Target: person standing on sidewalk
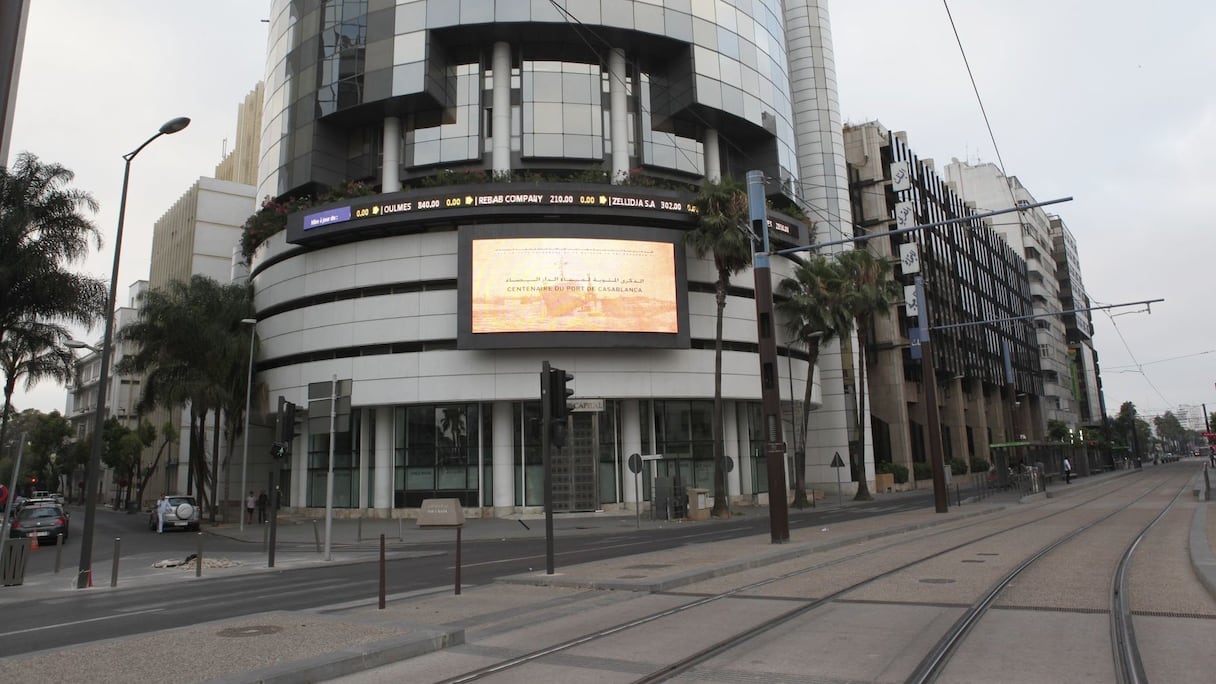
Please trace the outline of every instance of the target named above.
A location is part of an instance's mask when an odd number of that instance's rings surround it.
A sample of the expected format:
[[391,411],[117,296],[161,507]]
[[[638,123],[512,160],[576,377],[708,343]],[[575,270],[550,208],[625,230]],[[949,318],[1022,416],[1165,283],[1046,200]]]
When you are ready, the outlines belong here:
[[156,508],[158,524],[157,531],[159,533],[163,533],[163,527],[165,516],[169,507],[169,502],[166,495],[162,493],[160,499],[158,500]]
[[1069,484],[1070,482],[1072,472],[1072,468],[1070,460],[1066,457],[1064,457],[1062,465],[1066,484]]
[[268,502],[268,497],[264,489],[262,490],[257,498],[258,523],[266,523],[266,513]]
[[257,500],[252,490],[250,490],[246,499],[245,500],[246,518],[248,524],[252,524],[255,510],[257,504]]

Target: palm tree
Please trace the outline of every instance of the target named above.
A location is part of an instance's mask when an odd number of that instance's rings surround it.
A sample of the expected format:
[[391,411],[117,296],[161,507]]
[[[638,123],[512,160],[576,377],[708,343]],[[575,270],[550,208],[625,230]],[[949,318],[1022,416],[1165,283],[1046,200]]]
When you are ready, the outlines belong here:
[[[199,499],[208,502],[207,489],[215,493],[214,470],[207,465],[205,428],[208,414],[214,412],[217,435],[221,415],[228,413],[230,452],[243,418],[248,341],[249,328],[240,321],[251,316],[253,307],[249,288],[243,284],[222,285],[207,276],[194,275],[189,282],[171,281],[165,288],[146,291],[141,298],[139,318],[118,332],[119,339],[134,342],[139,350],[123,359],[119,372],[144,372],[144,392],[139,408],[142,413],[156,407],[174,408],[190,405],[189,453],[191,466],[190,477],[199,483]],[[217,437],[213,442],[214,454],[218,456],[219,443]]]
[[41,379],[63,379],[70,376],[71,354],[60,345],[67,337],[58,323],[91,326],[106,309],[107,288],[103,281],[71,272],[66,266],[87,256],[91,244],[101,245],[96,227],[81,211],[97,212],[98,205],[89,193],[66,187],[74,178],[73,172],[57,164],[43,164],[33,154],[21,153],[11,167],[0,167],[0,344],[5,360],[5,402],[0,420],[0,442],[9,413],[9,400],[19,378],[25,376],[28,387]]
[[107,290],[104,281],[72,273],[65,266],[86,257],[91,245],[101,246],[96,226],[81,214],[82,210],[97,212],[98,206],[89,193],[64,187],[75,178],[71,171],[57,164],[43,164],[33,154],[21,153],[12,167],[0,167],[0,342],[12,327],[30,319],[51,320],[90,326],[104,312]]
[[70,350],[62,343],[69,338],[67,330],[59,325],[26,320],[10,327],[4,339],[0,341],[0,368],[4,373],[3,396],[3,408],[0,414],[0,444],[4,443],[9,417],[12,411],[11,400],[18,381],[24,377],[26,389],[30,389],[42,380],[48,379],[65,382],[73,378],[74,358]]
[[715,283],[716,308],[715,362],[713,426],[713,449],[715,492],[712,515],[716,517],[730,516],[723,453],[723,437],[722,364],[723,320],[727,291],[731,276],[741,271],[751,263],[753,251],[751,235],[747,228],[748,200],[745,190],[733,180],[725,179],[720,183],[705,183],[694,203],[699,213],[698,227],[685,234],[685,243],[700,257],[712,254],[717,277]]
[[[872,333],[872,323],[875,316],[889,314],[892,306],[898,301],[899,286],[891,276],[891,265],[886,261],[876,257],[864,248],[858,248],[840,253],[838,260],[844,286],[840,295],[840,305],[850,321],[855,321],[858,339],[859,353],[855,355],[857,363],[857,380],[855,387],[857,406],[855,429],[857,434],[858,456],[861,461],[861,468],[855,500],[872,500],[864,467],[865,439],[864,435],[866,382],[865,374],[866,362],[866,349]],[[840,338],[846,338],[851,328],[839,331]]]
[[[784,299],[779,300],[775,306],[787,317],[787,328],[794,342],[806,346],[808,370],[802,407],[802,426],[808,425],[815,370],[822,345],[836,338],[840,332],[850,328],[850,322],[840,304],[841,271],[835,262],[821,256],[799,263],[793,275],[782,280],[778,288]],[[808,505],[805,480],[806,454],[804,448],[795,450],[795,506],[801,508]]]

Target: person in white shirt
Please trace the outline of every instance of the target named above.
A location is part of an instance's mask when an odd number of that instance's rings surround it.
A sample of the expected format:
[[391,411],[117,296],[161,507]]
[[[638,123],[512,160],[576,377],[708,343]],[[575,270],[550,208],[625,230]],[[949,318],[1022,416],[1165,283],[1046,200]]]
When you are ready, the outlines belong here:
[[1071,476],[1072,472],[1072,467],[1069,459],[1065,457],[1062,464],[1066,484],[1070,483]]
[[166,495],[163,493],[157,503],[156,512],[157,510],[158,526],[157,533],[163,533],[163,528],[165,516],[169,508],[169,502]]
[[257,498],[252,490],[250,490],[245,501],[245,506],[247,523],[252,524],[257,504]]

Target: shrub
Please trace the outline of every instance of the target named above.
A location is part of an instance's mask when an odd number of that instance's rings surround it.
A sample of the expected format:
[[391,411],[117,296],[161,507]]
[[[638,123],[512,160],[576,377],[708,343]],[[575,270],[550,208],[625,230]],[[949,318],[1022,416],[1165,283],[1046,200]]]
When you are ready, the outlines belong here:
[[971,473],[983,473],[989,471],[989,462],[983,459],[975,457],[971,457],[969,465]]
[[907,467],[901,464],[888,464],[890,467],[890,471],[894,476],[894,480],[896,484],[904,484],[908,482],[909,478],[909,472]]
[[932,480],[932,466],[928,463],[913,463],[913,472],[914,476],[917,481],[928,480]]
[[952,475],[957,476],[966,474],[968,471],[968,464],[964,459],[958,458],[953,458],[949,464]]

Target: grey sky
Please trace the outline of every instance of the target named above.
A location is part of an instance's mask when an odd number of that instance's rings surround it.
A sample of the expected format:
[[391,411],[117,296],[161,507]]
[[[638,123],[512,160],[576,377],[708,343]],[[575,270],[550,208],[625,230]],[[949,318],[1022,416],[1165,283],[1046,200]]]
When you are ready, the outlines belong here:
[[[1204,315],[1210,261],[1216,253],[1211,216],[1199,206],[1216,185],[1216,167],[1207,159],[1216,148],[1216,48],[1216,3],[1167,0],[1149,5],[1127,1],[1031,0],[953,0],[950,4],[1007,169],[1042,200],[1073,195],[1074,201],[1053,207],[1077,237],[1085,287],[1096,304],[1165,298],[1151,313],[1095,314],[1095,341],[1101,360],[1109,413],[1129,399],[1148,414],[1216,399],[1216,325]],[[147,277],[152,224],[198,177],[211,174],[235,128],[236,106],[264,73],[267,3],[255,0],[211,0],[207,2],[36,0],[31,6],[11,149],[63,164],[77,173],[76,187],[92,192],[103,205],[95,220],[107,243],[82,269],[108,279],[124,155],[170,118],[183,115],[194,119],[190,127],[145,149],[133,165],[120,276],[120,303],[131,281]],[[909,145],[922,158],[997,161],[941,0],[833,1],[831,8],[842,116],[848,123],[877,119],[892,130],[907,130]],[[13,401],[18,408],[64,409],[64,389],[46,382],[27,394],[20,387]]]

